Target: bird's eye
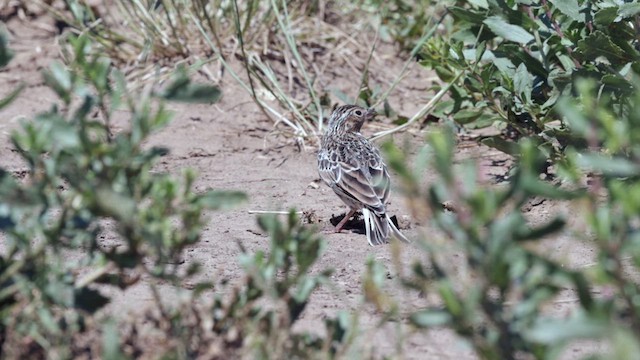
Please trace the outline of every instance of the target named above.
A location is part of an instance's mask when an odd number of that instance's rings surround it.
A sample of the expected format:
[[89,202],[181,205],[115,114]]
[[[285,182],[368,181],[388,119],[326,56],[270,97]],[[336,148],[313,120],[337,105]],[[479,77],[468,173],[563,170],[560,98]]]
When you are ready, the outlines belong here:
[[361,110],[357,110],[353,113],[358,116],[362,116],[363,114]]

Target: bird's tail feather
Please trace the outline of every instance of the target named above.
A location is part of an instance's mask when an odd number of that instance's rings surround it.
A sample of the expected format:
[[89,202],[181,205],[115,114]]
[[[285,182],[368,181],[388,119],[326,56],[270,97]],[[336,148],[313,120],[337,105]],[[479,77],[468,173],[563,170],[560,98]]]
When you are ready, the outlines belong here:
[[404,241],[402,242],[410,243],[409,239],[404,236],[392,221],[390,217],[389,216],[385,214],[386,219],[392,233],[392,236],[399,240]]
[[409,241],[393,223],[387,214],[379,216],[368,209],[364,207],[363,212],[365,224],[365,229],[368,242],[371,246],[380,245],[386,243],[388,239],[391,230],[393,237],[408,243]]

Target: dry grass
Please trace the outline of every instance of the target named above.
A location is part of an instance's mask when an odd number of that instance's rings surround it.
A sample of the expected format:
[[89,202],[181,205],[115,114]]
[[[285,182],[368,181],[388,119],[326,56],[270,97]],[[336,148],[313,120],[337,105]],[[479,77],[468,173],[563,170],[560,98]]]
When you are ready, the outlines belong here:
[[[151,82],[162,83],[172,74],[177,66],[184,66],[192,73],[198,72],[207,82],[220,83],[227,73],[247,91],[274,125],[274,130],[302,147],[309,142],[316,143],[332,106],[329,95],[332,79],[338,76],[353,84],[349,94],[337,94],[342,102],[360,102],[364,105],[376,107],[384,103],[406,74],[423,43],[433,35],[438,24],[437,18],[424,25],[424,32],[410,53],[404,55],[407,59],[404,68],[376,92],[368,85],[376,72],[385,72],[385,65],[376,49],[380,42],[379,36],[381,23],[380,10],[374,6],[363,4],[340,4],[322,1],[301,1],[288,4],[278,0],[214,1],[160,0],[155,2],[139,0],[117,0],[109,7],[89,0],[79,0],[75,9],[59,1],[35,0],[34,2],[61,22],[66,23],[72,32],[92,38],[96,52],[101,52],[118,64],[132,88],[140,88]],[[407,128],[409,123],[397,128],[377,133],[376,138]],[[62,57],[70,61],[75,51],[66,47]],[[428,106],[411,118],[423,118]],[[345,65],[340,69],[335,69],[336,63]],[[242,60],[240,66],[234,59]]]

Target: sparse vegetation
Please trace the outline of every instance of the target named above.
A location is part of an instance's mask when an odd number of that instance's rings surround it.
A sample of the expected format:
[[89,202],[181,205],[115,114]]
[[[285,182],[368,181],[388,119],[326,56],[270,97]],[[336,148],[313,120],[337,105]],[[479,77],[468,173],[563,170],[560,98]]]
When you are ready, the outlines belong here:
[[[512,155],[516,161],[506,187],[493,189],[478,185],[476,164],[466,163],[457,172],[452,169],[454,141],[449,130],[431,135],[429,142],[431,168],[437,170],[441,179],[423,191],[418,184],[419,175],[406,167],[402,154],[389,144],[387,155],[402,178],[416,216],[432,215],[437,225],[465,256],[468,269],[466,276],[456,276],[447,259],[449,253],[434,245],[433,238],[421,244],[431,260],[430,267],[418,263],[404,283],[425,293],[437,292],[444,306],[418,310],[410,318],[417,327],[449,326],[470,342],[482,358],[509,359],[527,355],[542,359],[557,356],[572,340],[589,338],[609,341],[613,358],[632,358],[640,346],[637,330],[636,280],[637,269],[638,207],[630,204],[638,197],[639,157],[637,143],[640,55],[638,37],[639,5],[633,2],[547,1],[504,2],[494,1],[457,1],[448,10],[453,21],[445,38],[432,37],[421,52],[422,63],[435,71],[444,82],[452,82],[449,100],[441,103],[435,115],[452,119],[459,125],[472,128],[492,125],[503,130],[500,134],[481,138],[481,142]],[[521,208],[531,199],[574,200],[572,216],[588,223],[589,231],[578,236],[596,247],[598,261],[585,269],[565,269],[549,255],[533,252],[531,244],[565,228],[565,217],[550,217],[547,223],[532,227],[525,219]],[[570,290],[578,307],[568,319],[558,319],[544,313],[544,305],[554,301],[561,290]],[[453,214],[440,211],[445,200],[455,203]],[[609,289],[607,296],[593,296],[602,287]],[[426,157],[416,167],[426,168]],[[541,174],[554,181],[540,181]]]
[[[141,357],[196,358],[367,358],[375,344],[359,341],[363,331],[357,310],[343,309],[324,319],[318,333],[294,329],[317,288],[332,285],[332,270],[318,267],[327,243],[292,211],[286,217],[262,216],[256,221],[271,240],[267,251],[249,252],[240,244],[241,281],[214,287],[215,279],[202,280],[198,263],[181,263],[186,248],[199,242],[207,211],[222,211],[246,201],[244,192],[194,189],[195,173],[187,169],[180,177],[151,170],[168,149],[144,145],[147,138],[172,119],[164,102],[216,103],[224,89],[218,87],[225,73],[241,84],[277,129],[300,145],[320,134],[333,97],[380,108],[400,126],[379,132],[376,137],[408,129],[427,114],[440,122],[414,160],[390,142],[383,147],[414,217],[424,223],[431,221],[440,233],[421,234],[413,245],[425,258],[389,277],[377,260],[362,264],[363,306],[374,306],[378,328],[390,324],[406,330],[396,332],[399,358],[408,335],[448,327],[469,344],[478,357],[487,359],[556,358],[576,339],[606,342],[610,353],[602,358],[635,358],[640,351],[640,296],[637,279],[640,272],[640,5],[633,1],[472,0],[435,2],[369,1],[349,3],[314,1],[115,1],[107,7],[80,0],[33,2],[67,29],[59,36],[63,62],[54,62],[42,72],[43,82],[59,97],[49,111],[36,115],[11,135],[12,146],[28,170],[20,177],[0,167],[0,348],[7,358]],[[370,84],[369,64],[381,41],[395,44],[408,65],[416,61],[439,76],[432,100],[411,118],[396,114],[387,99],[403,75],[383,89]],[[456,131],[487,127],[495,129],[478,140],[509,155],[513,162],[504,187],[479,180],[477,162],[454,163]],[[594,250],[596,262],[585,267],[567,268],[552,254],[538,251],[537,245],[562,234],[575,237]],[[142,282],[148,286],[154,300],[142,319],[121,319],[103,311],[115,294]],[[551,213],[544,223],[532,223],[521,209],[536,198],[570,205],[572,218],[586,225],[586,231],[574,231],[565,214]],[[358,93],[344,94],[320,82],[334,55],[351,64]],[[401,302],[385,290],[390,281],[414,295],[436,299],[425,307]],[[0,69],[13,58],[5,34],[0,28]],[[574,304],[567,318],[548,312],[548,305],[567,300]],[[128,128],[113,132],[113,115],[123,109],[129,117]],[[338,24],[350,20],[353,31],[368,41],[358,45]],[[18,86],[0,101],[0,109],[15,101],[24,87]],[[168,287],[183,295],[169,305],[160,289]],[[425,185],[422,181],[425,171],[437,172],[437,181]],[[454,268],[449,258],[462,256],[463,269]],[[396,266],[402,246],[390,245]],[[210,83],[189,80],[197,72]],[[347,56],[334,51],[348,45]]]

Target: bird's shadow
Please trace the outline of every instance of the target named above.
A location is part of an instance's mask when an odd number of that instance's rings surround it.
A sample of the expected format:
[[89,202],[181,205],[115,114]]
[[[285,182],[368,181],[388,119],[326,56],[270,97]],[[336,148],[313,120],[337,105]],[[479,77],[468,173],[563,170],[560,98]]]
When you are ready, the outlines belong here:
[[[353,215],[351,219],[346,222],[342,229],[342,230],[346,230],[360,234],[366,234],[364,218],[360,210]],[[334,227],[337,226],[347,214],[347,212],[336,215],[331,215],[330,222]],[[399,228],[397,220],[397,217],[394,215],[390,217],[395,226]]]

